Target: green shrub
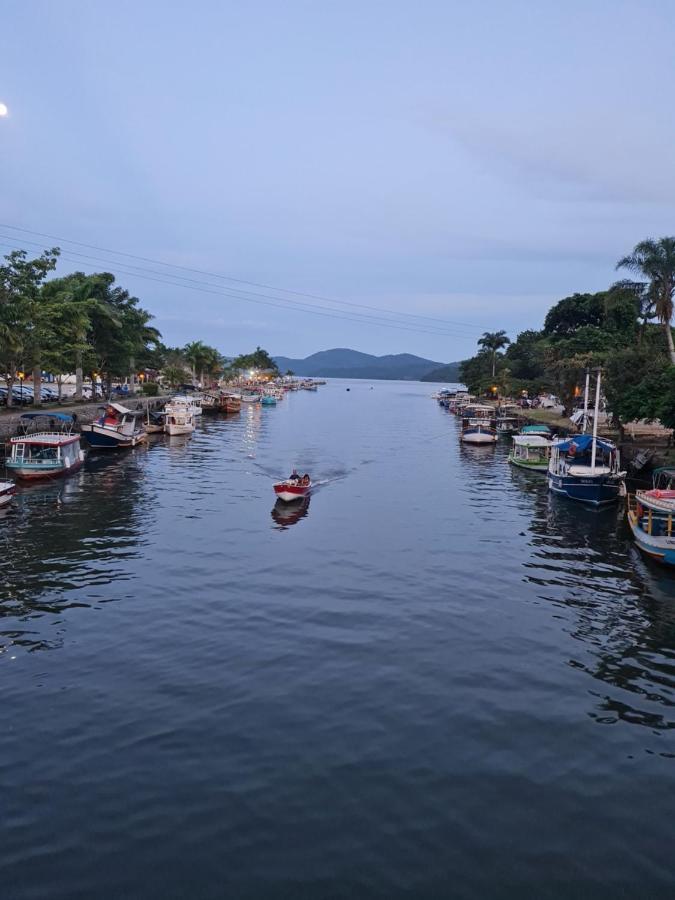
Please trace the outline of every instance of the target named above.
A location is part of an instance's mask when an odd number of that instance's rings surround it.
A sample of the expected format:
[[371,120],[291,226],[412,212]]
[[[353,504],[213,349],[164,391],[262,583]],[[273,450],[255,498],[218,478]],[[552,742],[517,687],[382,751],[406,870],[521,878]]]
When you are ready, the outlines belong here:
[[142,384],[141,391],[142,395],[147,396],[157,396],[159,392],[159,385],[154,382],[151,382]]

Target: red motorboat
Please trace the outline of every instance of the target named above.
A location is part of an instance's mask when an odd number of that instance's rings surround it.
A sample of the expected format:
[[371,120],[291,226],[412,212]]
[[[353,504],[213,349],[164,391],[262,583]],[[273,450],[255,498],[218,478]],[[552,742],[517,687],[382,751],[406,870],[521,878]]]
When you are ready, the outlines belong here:
[[274,484],[274,490],[279,500],[290,502],[304,498],[311,492],[311,480],[308,474],[301,476],[294,472],[293,475],[284,481]]

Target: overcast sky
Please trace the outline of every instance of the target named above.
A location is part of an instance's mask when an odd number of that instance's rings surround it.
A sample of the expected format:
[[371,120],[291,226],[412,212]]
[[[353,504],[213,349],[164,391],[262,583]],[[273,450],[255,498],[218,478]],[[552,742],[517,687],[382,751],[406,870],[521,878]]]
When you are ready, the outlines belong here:
[[[572,292],[601,290],[617,277],[613,263],[643,237],[675,233],[675,114],[675,3],[639,0],[415,2],[254,2],[127,0],[3,0],[0,36],[0,99],[10,111],[0,122],[0,220],[5,224],[145,257],[152,263],[109,254],[2,227],[1,249],[61,245],[65,256],[58,270],[111,270],[153,312],[168,344],[202,338],[230,354],[261,345],[276,354],[299,356],[340,345],[378,354],[407,351],[444,361],[470,356],[482,330],[538,328],[550,303]],[[263,288],[161,266],[159,261],[270,286]],[[279,287],[360,306],[349,306],[278,291]],[[320,316],[301,304],[325,308]]]

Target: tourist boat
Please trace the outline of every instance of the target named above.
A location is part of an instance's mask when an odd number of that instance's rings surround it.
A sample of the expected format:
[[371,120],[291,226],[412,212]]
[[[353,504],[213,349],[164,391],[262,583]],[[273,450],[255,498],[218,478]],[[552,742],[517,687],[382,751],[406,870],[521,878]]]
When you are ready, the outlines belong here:
[[508,457],[508,461],[513,465],[518,466],[530,471],[540,472],[545,474],[548,470],[552,442],[545,435],[535,434],[515,435],[513,439],[513,447]]
[[[598,419],[597,414],[594,418],[592,435],[584,434],[552,442],[547,479],[549,490],[575,500],[597,506],[613,502],[625,495],[625,484],[626,472],[620,469],[620,454],[615,444],[611,441],[597,436]],[[595,409],[599,408],[601,376],[599,369],[596,384]]]
[[182,398],[177,398],[179,402],[172,401],[166,404],[164,411],[164,429],[166,433],[172,436],[190,434],[194,431],[195,426],[194,419],[194,408],[189,404],[184,403]]
[[163,433],[164,431],[165,420],[163,411],[151,411],[148,409],[146,420],[144,424],[144,429],[146,434]]
[[28,413],[20,416],[19,425],[22,433],[10,439],[11,456],[6,461],[6,467],[19,478],[32,480],[53,478],[63,476],[79,469],[84,460],[84,453],[80,446],[80,435],[73,432],[74,421],[72,416],[64,413]]
[[479,444],[494,444],[498,438],[495,426],[495,411],[492,406],[484,405],[475,405],[462,410],[462,425],[461,440],[466,443]]
[[103,408],[103,414],[91,424],[81,426],[82,435],[91,447],[97,449],[131,449],[146,439],[145,430],[140,428],[138,423],[139,413],[133,412],[120,404],[112,402]]
[[184,398],[191,402],[192,408],[192,413],[195,418],[202,415],[203,410],[202,408],[203,398],[201,394],[194,394],[189,397]]
[[287,502],[295,501],[309,495],[312,486],[310,477],[306,475],[302,477],[292,477],[281,482],[274,484],[274,491],[278,499]]
[[654,470],[652,475],[653,483],[651,490],[638,490],[633,494],[629,494],[627,500],[628,521],[635,541],[639,549],[657,561],[670,565],[675,565],[675,539],[673,517],[675,513],[675,468],[661,467]]
[[208,392],[210,393],[204,393],[201,399],[201,407],[203,413],[215,413],[219,411],[220,407],[220,394]]
[[0,507],[4,506],[11,502],[16,490],[14,482],[8,481],[0,481]]
[[266,394],[261,397],[261,404],[267,406],[276,406],[277,402],[277,398],[271,395]]

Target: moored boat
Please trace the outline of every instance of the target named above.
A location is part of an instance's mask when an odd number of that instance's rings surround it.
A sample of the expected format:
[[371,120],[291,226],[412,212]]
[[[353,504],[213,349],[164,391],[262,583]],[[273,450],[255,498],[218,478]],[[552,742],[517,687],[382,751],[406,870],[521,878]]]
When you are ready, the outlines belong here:
[[289,478],[281,482],[274,484],[274,491],[278,499],[287,502],[295,501],[309,495],[312,485],[310,476],[307,474],[300,476],[294,472]]
[[160,433],[164,432],[165,419],[163,411],[152,411],[148,410],[148,411],[144,425],[144,429],[147,434]]
[[513,446],[507,461],[513,465],[529,470],[546,474],[549,463],[552,442],[546,436],[534,433],[534,434],[517,435],[513,436]]
[[278,400],[274,396],[266,394],[261,397],[261,404],[267,406],[276,406]]
[[665,490],[656,488],[649,490],[639,490],[628,496],[628,523],[638,548],[653,559],[664,564],[675,566],[675,539],[673,518],[675,513],[675,490],[669,489]]
[[495,412],[494,407],[486,405],[475,405],[465,408],[462,412],[462,425],[461,440],[466,443],[479,444],[494,444],[498,439],[495,423]]
[[19,423],[22,433],[10,439],[11,454],[5,466],[19,478],[30,480],[57,478],[78,470],[84,461],[84,453],[80,446],[80,435],[74,432],[74,421],[72,416],[64,413],[29,413],[21,416]]
[[131,449],[146,439],[145,431],[139,426],[138,420],[140,414],[133,412],[120,404],[111,402],[104,408],[101,416],[90,424],[82,426],[82,435],[91,447],[97,449]]
[[14,496],[16,489],[14,482],[8,481],[0,481],[0,507],[4,506],[11,502],[13,496]]
[[172,436],[190,434],[194,431],[195,426],[194,419],[194,408],[189,404],[182,402],[182,398],[178,398],[178,402],[172,401],[166,404],[164,411],[164,429],[166,433]]

